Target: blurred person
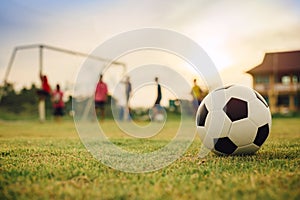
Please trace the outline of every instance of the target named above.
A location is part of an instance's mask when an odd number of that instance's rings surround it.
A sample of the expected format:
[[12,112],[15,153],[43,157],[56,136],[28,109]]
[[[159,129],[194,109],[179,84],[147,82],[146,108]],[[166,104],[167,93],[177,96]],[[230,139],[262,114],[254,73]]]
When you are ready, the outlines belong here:
[[200,87],[197,83],[197,79],[194,79],[193,82],[194,86],[192,88],[191,93],[193,97],[193,101],[194,113],[196,114],[198,107],[201,103],[203,95],[203,92]]
[[[157,86],[157,95],[153,108],[153,110],[151,118],[155,120],[156,120],[157,116],[162,113],[162,109],[163,109],[160,104],[162,98],[161,85],[160,86],[158,77],[155,77],[155,81]],[[159,121],[161,121],[160,119]]]
[[123,121],[125,118],[126,110],[127,106],[126,95],[126,88],[124,84],[126,82],[121,82],[121,84],[117,85],[118,86],[114,89],[116,90],[114,98],[116,99],[116,103],[118,108],[118,119],[119,121]]
[[102,120],[102,122],[105,118],[105,105],[107,101],[108,90],[107,85],[104,81],[103,83],[103,75],[101,74],[98,82],[96,87],[95,96],[95,103],[96,115],[99,111],[100,116],[100,120]]
[[126,99],[126,103],[125,114],[126,120],[130,120],[131,119],[130,112],[129,100],[132,93],[132,85],[130,81],[130,77],[128,76],[126,77],[125,86]]
[[63,93],[60,89],[60,85],[58,83],[56,86],[56,91],[55,89],[52,93],[52,99],[54,111],[53,115],[54,115],[56,121],[61,121],[61,118],[64,114],[64,105],[65,107],[63,100]]
[[131,87],[130,77],[126,76],[125,79],[123,79],[120,83],[122,84],[117,85],[116,90],[118,92],[114,93],[116,94],[115,98],[117,99],[117,103],[119,112],[118,120],[122,121],[124,120],[128,120],[128,122],[131,118],[130,113],[129,100],[131,95],[132,85]]
[[40,73],[41,87],[42,85],[41,89],[37,90],[38,98],[38,104],[39,118],[41,122],[44,122],[46,118],[46,113],[45,104],[46,98],[50,97],[51,93],[51,88],[48,82],[48,79],[46,75],[42,75],[42,73]]
[[156,100],[154,104],[154,107],[158,106],[156,105],[160,106],[160,102],[162,98],[161,87],[160,83],[159,85],[158,77],[155,77],[155,81],[157,85],[157,96]]

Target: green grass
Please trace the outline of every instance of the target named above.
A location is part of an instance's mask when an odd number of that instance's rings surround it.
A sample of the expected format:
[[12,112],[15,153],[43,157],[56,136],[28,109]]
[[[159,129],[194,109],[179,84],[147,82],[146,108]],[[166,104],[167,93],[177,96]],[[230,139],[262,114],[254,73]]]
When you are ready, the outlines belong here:
[[[185,154],[169,166],[154,172],[135,174],[122,172],[109,168],[98,161],[87,151],[79,139],[72,121],[66,121],[59,124],[49,122],[42,124],[32,121],[0,121],[0,199],[300,199],[300,172],[299,168],[300,162],[300,118],[283,119],[277,118],[273,120],[272,133],[264,145],[255,155],[249,156],[220,157],[211,153],[203,159],[198,158],[200,143],[198,136]],[[110,130],[110,139],[121,147],[137,150],[150,151],[167,143],[177,129],[177,121],[171,122],[167,124],[160,137],[144,140],[132,140],[121,134],[112,121],[107,121],[103,124],[104,130]]]

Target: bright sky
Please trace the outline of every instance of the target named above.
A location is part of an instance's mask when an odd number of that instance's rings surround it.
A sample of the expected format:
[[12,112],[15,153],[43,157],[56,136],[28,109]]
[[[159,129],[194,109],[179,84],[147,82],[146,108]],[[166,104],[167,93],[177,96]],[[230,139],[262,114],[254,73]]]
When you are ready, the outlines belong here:
[[[251,76],[243,74],[245,71],[261,63],[265,52],[300,50],[300,0],[254,0],[250,1],[232,0],[225,1],[217,0],[191,0],[187,1],[173,0],[165,0],[140,1],[122,0],[100,1],[92,0],[88,1],[44,0],[11,0],[0,2],[0,73],[1,83],[14,46],[41,43],[89,53],[106,40],[117,34],[135,29],[150,27],[174,30],[190,38],[199,44],[209,55],[217,67],[225,84],[232,83],[238,83],[251,86]],[[44,64],[45,70],[52,84],[60,83],[64,85],[71,84],[75,77],[78,69],[83,60],[78,58],[53,52],[46,52]],[[18,53],[9,78],[16,85],[28,85],[38,81],[38,63],[37,50],[26,50]],[[191,71],[185,71],[186,75],[191,81],[195,74]],[[132,63],[127,63],[130,67]]]

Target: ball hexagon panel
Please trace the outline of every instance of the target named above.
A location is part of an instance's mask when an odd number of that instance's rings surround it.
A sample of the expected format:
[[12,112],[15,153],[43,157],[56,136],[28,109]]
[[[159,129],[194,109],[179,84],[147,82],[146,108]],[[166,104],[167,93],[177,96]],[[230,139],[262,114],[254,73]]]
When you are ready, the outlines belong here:
[[257,146],[261,146],[265,141],[267,138],[269,134],[269,125],[267,124],[264,125],[259,127],[254,141],[253,143],[257,145]]
[[240,85],[234,85],[231,87],[227,89],[229,90],[226,90],[226,93],[230,94],[231,97],[235,97],[239,99],[241,99],[245,101],[249,101],[256,98],[256,96],[254,90],[248,87],[247,87]]
[[269,108],[264,105],[260,100],[256,99],[254,99],[248,103],[249,113],[249,119],[253,121],[258,127],[263,125],[267,123],[271,126],[271,114]]
[[216,153],[231,154],[237,149],[237,145],[231,141],[228,137],[223,137],[225,138],[214,138],[214,144],[215,142],[214,149],[218,152]]
[[197,126],[197,133],[199,134],[201,141],[204,141],[204,139],[206,135],[207,132],[205,127],[203,127]]
[[258,99],[268,108],[269,107],[266,101],[265,100],[258,92],[254,91],[257,98]]
[[197,112],[197,126],[201,126],[203,127],[205,126],[205,122],[208,114],[208,111],[206,107],[205,103],[204,103],[200,105]]
[[248,114],[248,106],[246,101],[239,99],[235,98],[231,98],[226,104],[224,108],[223,106],[223,111],[225,112],[232,122],[246,118],[247,118]]
[[207,134],[214,138],[227,137],[232,123],[230,120],[222,110],[218,110],[220,111],[212,111],[208,113],[206,124],[205,126],[207,131]]
[[218,88],[214,91],[222,90],[225,90],[229,88],[235,86],[233,85],[229,85],[224,87]]
[[208,95],[204,98],[203,102],[205,103],[208,110],[208,111],[219,110],[223,109],[223,108],[228,100],[229,98],[226,94],[224,89],[219,89],[221,90],[215,90],[213,91]]
[[211,105],[211,95],[209,94],[210,95],[206,95],[203,100],[202,100],[200,105],[199,105],[198,109],[199,111],[199,107],[203,105],[201,104],[205,104],[207,110],[210,111],[212,110]]
[[254,140],[256,136],[257,131],[257,127],[251,120],[247,119],[245,119],[232,123],[231,128],[229,133],[229,137],[236,145],[241,146],[247,145],[253,143]]
[[252,154],[259,150],[260,147],[259,147],[256,145],[252,143],[252,144],[247,145],[239,147],[233,152],[233,155],[251,154]]
[[202,142],[203,145],[207,148],[211,150],[215,149],[214,148],[214,139],[208,135],[206,134],[203,139]]

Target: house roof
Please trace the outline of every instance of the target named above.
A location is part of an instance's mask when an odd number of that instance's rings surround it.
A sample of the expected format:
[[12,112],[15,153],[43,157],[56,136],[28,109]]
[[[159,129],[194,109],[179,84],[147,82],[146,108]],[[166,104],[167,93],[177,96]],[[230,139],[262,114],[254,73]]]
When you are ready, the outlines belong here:
[[261,74],[278,73],[282,74],[289,73],[296,73],[300,74],[300,49],[299,51],[279,52],[270,53],[266,53],[262,63],[259,65],[247,71],[247,73],[251,74],[252,75]]

